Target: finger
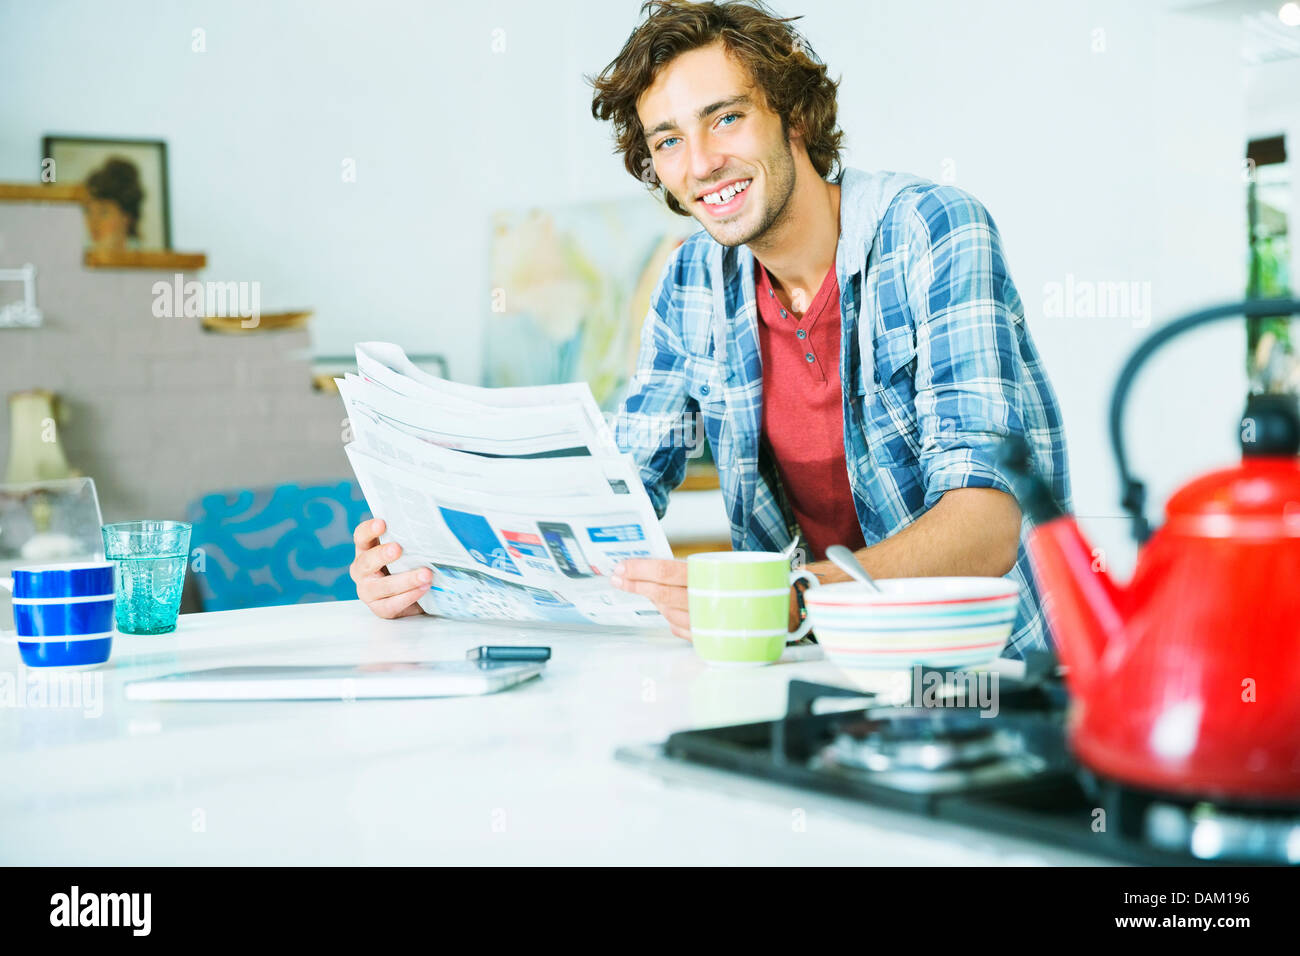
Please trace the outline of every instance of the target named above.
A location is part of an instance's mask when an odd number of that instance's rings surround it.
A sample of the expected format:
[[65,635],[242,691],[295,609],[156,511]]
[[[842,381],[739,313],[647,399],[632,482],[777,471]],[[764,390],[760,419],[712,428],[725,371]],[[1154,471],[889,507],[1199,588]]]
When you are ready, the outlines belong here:
[[432,572],[426,568],[420,568],[394,575],[373,576],[362,580],[358,585],[358,596],[367,603],[392,596],[418,587],[430,585],[432,581]]
[[672,586],[646,581],[629,580],[623,583],[622,587],[625,591],[646,597],[662,611],[666,608],[676,608],[684,611],[688,609],[688,590],[683,586]]
[[650,581],[665,584],[685,586],[687,582],[686,562],[669,559],[628,559],[616,571],[616,575],[626,580],[635,580]]
[[689,628],[678,627],[674,626],[671,630],[674,636],[688,641],[692,640]]
[[422,614],[426,613],[422,607],[417,603],[413,603],[395,617],[399,618]]
[[354,541],[359,553],[372,548],[384,530],[384,523],[382,519],[372,519],[372,520],[360,523],[354,531]]
[[666,559],[627,559],[615,568],[615,577],[628,581],[638,580],[685,586],[687,581],[687,570],[685,561]]
[[410,589],[378,601],[368,603],[371,610],[379,617],[389,619],[401,616],[428,590],[429,585],[424,585],[417,588]]
[[386,565],[399,557],[402,552],[401,546],[392,541],[372,548],[358,556],[354,562],[360,577],[364,577],[387,574]]
[[359,585],[363,581],[373,577],[386,575],[387,571],[383,566],[389,559],[383,556],[385,552],[384,545],[377,545],[358,552],[349,568],[349,576]]
[[674,608],[660,608],[661,613],[672,627],[689,630],[689,614],[685,611]]

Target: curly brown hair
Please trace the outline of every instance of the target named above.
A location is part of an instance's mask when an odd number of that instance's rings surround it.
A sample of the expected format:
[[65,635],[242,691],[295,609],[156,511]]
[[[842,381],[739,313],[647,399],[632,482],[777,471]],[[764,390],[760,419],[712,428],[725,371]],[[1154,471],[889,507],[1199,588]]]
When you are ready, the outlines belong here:
[[[586,78],[593,87],[592,116],[601,121],[613,120],[617,148],[629,173],[655,191],[660,185],[654,176],[651,155],[635,103],[654,82],[660,69],[680,54],[721,41],[729,54],[748,69],[768,108],[779,114],[786,135],[792,127],[802,132],[809,157],[818,174],[826,179],[839,167],[843,134],[836,121],[838,81],[831,79],[826,68],[799,33],[790,24],[799,17],[779,18],[760,1],[718,3],[677,0],[646,0],[640,13],[647,18],[634,30],[615,59],[596,77]],[[681,216],[691,215],[664,189],[667,206]]]
[[132,238],[138,238],[137,228],[142,204],[145,194],[136,165],[131,160],[118,157],[108,157],[100,168],[91,173],[85,181],[85,187],[91,198],[115,202],[130,221],[126,234]]

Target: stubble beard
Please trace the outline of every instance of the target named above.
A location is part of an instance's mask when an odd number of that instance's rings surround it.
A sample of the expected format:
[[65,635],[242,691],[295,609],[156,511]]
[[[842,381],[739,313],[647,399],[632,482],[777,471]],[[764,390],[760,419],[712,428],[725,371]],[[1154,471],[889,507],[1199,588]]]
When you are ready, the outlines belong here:
[[[784,142],[784,147],[774,151],[767,166],[767,185],[769,192],[759,224],[747,233],[736,236],[727,234],[728,223],[713,223],[699,217],[697,219],[714,240],[727,247],[761,244],[765,235],[779,230],[795,187],[796,169],[790,144],[787,137]],[[716,231],[721,226],[722,235]]]

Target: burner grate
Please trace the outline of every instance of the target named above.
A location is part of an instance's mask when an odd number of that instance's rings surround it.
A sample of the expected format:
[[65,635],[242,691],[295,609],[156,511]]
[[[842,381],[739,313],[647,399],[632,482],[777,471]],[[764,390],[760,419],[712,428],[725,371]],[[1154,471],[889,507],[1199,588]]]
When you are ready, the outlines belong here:
[[[981,717],[975,707],[912,708],[875,706],[872,697],[855,690],[791,680],[788,715],[782,720],[676,733],[663,745],[663,757],[823,794],[861,805],[899,810],[1123,862],[1149,864],[1296,862],[1300,857],[1300,808],[1214,808],[1136,791],[1093,778],[1072,759],[1065,742],[1065,695],[1059,681],[1040,673],[1021,682],[1003,681],[997,717]],[[861,698],[862,709],[816,714],[818,700]]]

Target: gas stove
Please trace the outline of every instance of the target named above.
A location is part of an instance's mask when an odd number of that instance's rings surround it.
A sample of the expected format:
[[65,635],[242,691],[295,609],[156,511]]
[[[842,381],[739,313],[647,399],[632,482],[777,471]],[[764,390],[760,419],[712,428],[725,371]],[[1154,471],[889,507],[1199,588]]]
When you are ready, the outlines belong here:
[[998,680],[992,697],[963,693],[973,674],[925,669],[914,672],[913,687],[946,688],[947,692],[886,705],[862,691],[792,679],[786,716],[780,720],[680,732],[649,752],[626,747],[618,756],[631,762],[647,763],[671,776],[673,768],[710,771],[690,779],[721,782],[717,773],[818,793],[849,806],[870,806],[937,819],[1081,854],[1135,864],[1300,864],[1300,806],[1229,805],[1141,791],[1098,778],[1076,763],[1066,744],[1066,694],[1054,657],[1044,654],[1028,658],[1024,678]]

